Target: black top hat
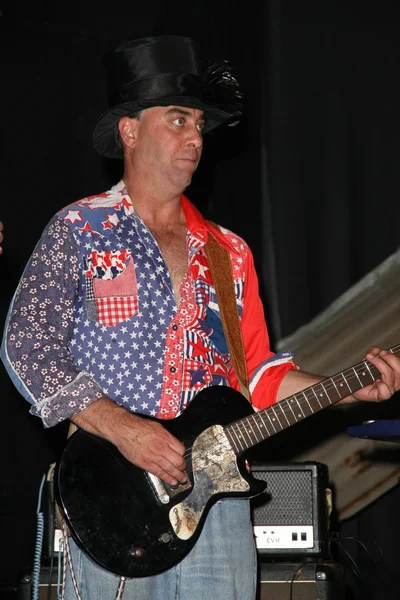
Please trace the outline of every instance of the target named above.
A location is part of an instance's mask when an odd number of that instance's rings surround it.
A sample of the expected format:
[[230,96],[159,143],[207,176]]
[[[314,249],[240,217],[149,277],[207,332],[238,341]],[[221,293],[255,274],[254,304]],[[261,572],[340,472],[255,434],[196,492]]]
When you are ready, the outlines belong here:
[[237,80],[232,76],[230,64],[226,61],[202,68],[194,41],[186,37],[167,35],[155,37],[148,37],[128,42],[109,53],[105,60],[108,90],[109,109],[97,120],[92,133],[92,141],[95,148],[101,155],[112,158],[122,158],[122,150],[117,141],[117,124],[121,118],[149,107],[175,105],[203,110],[206,116],[205,133],[222,124],[232,125],[237,123],[241,115],[242,105],[242,97]]

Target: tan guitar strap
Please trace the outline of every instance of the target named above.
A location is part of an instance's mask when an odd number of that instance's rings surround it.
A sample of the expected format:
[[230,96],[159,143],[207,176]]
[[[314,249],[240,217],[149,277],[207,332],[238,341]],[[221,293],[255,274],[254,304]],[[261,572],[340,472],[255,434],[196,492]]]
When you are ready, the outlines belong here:
[[[224,331],[234,370],[236,374],[240,387],[241,392],[250,402],[250,397],[247,368],[240,321],[237,307],[231,259],[228,250],[222,246],[212,234],[210,234],[205,248],[216,293]],[[219,229],[217,225],[210,221],[206,221],[214,228]]]

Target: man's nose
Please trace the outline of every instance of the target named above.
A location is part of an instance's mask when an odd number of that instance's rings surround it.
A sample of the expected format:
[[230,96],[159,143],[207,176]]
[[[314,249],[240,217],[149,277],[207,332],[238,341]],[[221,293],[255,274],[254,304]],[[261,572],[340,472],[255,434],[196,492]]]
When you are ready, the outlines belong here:
[[203,143],[203,137],[197,126],[192,128],[188,137],[188,145],[192,146],[197,149],[201,148]]

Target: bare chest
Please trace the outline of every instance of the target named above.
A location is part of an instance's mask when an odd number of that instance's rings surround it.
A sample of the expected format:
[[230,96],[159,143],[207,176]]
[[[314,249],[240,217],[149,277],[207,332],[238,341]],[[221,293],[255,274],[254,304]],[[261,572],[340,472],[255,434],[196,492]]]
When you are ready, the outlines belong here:
[[156,239],[169,272],[173,288],[175,299],[178,305],[180,300],[180,287],[182,280],[186,273],[188,268],[188,258],[186,242],[186,227],[173,231],[162,229],[152,229],[152,233]]

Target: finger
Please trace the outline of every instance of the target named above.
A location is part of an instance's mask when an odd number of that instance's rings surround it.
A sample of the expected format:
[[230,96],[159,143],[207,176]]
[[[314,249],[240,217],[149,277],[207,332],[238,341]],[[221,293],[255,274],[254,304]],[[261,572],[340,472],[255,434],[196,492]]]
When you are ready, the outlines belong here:
[[173,485],[175,485],[177,481],[181,483],[185,483],[187,480],[187,476],[183,468],[182,469],[170,462],[171,463],[167,464],[164,468],[164,471],[174,480],[172,484]]
[[158,438],[152,442],[148,447],[148,453],[147,458],[169,475],[182,482],[186,480],[186,477],[184,473],[186,466],[186,461],[183,455],[185,451],[184,445],[178,440],[172,436],[162,439]]
[[187,476],[182,470],[178,468],[172,463],[165,458],[160,460],[156,459],[155,461],[153,458],[153,462],[149,464],[148,470],[171,485],[175,485],[179,482],[184,483],[187,481]]
[[168,445],[171,450],[182,457],[184,456],[185,452],[185,447],[183,443],[178,440],[178,439],[171,435],[170,434],[170,438],[168,440]]
[[372,356],[372,357],[376,356],[380,356],[379,355],[382,350],[380,347],[376,346],[370,346],[367,351],[367,357]]
[[[388,353],[384,351],[380,351],[378,355],[371,353],[367,355],[368,360],[375,366],[376,366],[385,382],[394,385],[395,376],[395,372],[392,366],[392,360]],[[397,368],[397,365],[394,361],[395,368]],[[394,357],[396,362],[398,360]]]
[[375,383],[375,400],[378,402],[387,400],[392,396],[392,392],[387,384],[381,380],[377,380]]
[[179,481],[184,482],[187,478],[185,473],[186,465],[187,467],[186,460],[181,455],[175,452],[170,450],[163,455],[158,461],[162,467],[167,473],[175,478]]
[[395,354],[388,350],[381,350],[380,354],[379,352],[379,357],[385,361],[393,369],[395,373],[400,375],[400,360]]

